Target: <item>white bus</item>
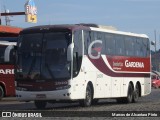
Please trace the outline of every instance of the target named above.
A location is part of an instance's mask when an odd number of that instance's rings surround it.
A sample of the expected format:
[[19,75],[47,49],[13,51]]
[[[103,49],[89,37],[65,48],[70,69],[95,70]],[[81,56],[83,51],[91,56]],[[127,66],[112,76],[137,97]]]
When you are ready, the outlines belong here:
[[85,106],[89,106],[98,102],[99,99],[104,98],[115,98],[119,102],[124,102],[129,103],[137,101],[139,97],[150,94],[151,90],[150,67],[151,69],[150,52],[150,44],[148,37],[143,34],[136,34],[128,32],[122,32],[98,27],[98,25],[80,24],[75,25],[58,25],[38,26],[25,29],[21,31],[17,46],[18,59],[17,60],[16,83],[16,95],[19,101],[34,101],[37,108],[40,109],[44,109],[48,101],[53,103],[61,101],[79,101],[80,105]]

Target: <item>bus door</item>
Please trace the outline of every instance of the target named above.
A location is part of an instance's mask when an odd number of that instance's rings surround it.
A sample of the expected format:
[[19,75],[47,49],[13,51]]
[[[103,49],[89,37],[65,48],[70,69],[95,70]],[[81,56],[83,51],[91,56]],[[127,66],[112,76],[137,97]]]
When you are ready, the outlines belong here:
[[76,92],[77,97],[83,97],[82,90],[84,90],[84,72],[81,68],[82,62],[82,57],[83,51],[82,47],[83,49],[82,42],[82,31],[75,31],[74,34],[74,43],[73,58],[73,76],[74,88],[74,92]]

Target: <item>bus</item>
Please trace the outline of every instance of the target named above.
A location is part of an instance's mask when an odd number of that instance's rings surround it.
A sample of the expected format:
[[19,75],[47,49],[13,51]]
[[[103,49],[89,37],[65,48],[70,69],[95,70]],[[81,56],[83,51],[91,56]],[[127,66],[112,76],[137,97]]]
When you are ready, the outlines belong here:
[[0,37],[0,41],[4,41],[13,42],[17,42],[17,38],[18,34],[16,37]]
[[33,101],[37,109],[44,109],[48,102],[51,103],[73,101],[78,101],[81,106],[87,107],[97,103],[99,99],[110,98],[116,99],[120,103],[128,103],[137,102],[139,97],[150,94],[151,90],[151,84],[150,73],[151,69],[150,44],[148,36],[144,34],[137,34],[128,32],[124,32],[110,29],[94,24],[75,24],[71,25],[51,25],[37,26],[24,29],[20,32],[20,34],[17,45],[17,57],[15,75],[16,73],[16,96],[19,101]]
[[15,50],[16,42],[1,41],[0,39],[0,101],[3,97],[14,96],[15,96],[15,82],[14,69],[15,59],[16,51]]

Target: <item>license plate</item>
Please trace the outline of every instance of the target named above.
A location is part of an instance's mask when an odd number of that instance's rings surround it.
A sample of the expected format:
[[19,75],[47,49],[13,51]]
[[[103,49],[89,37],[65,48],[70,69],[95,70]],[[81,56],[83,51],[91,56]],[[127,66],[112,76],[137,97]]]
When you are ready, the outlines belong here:
[[46,95],[44,94],[38,94],[37,93],[36,98],[46,98]]

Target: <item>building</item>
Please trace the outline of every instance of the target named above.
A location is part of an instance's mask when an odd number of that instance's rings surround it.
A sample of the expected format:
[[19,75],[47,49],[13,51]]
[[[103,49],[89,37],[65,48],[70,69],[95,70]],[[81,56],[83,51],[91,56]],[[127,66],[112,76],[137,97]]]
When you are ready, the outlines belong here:
[[151,56],[152,66],[152,70],[160,72],[160,50],[158,51],[156,51],[156,53],[152,51],[151,52]]
[[0,38],[3,37],[16,37],[20,34],[18,33],[23,29],[21,28],[10,26],[6,26],[0,25]]

